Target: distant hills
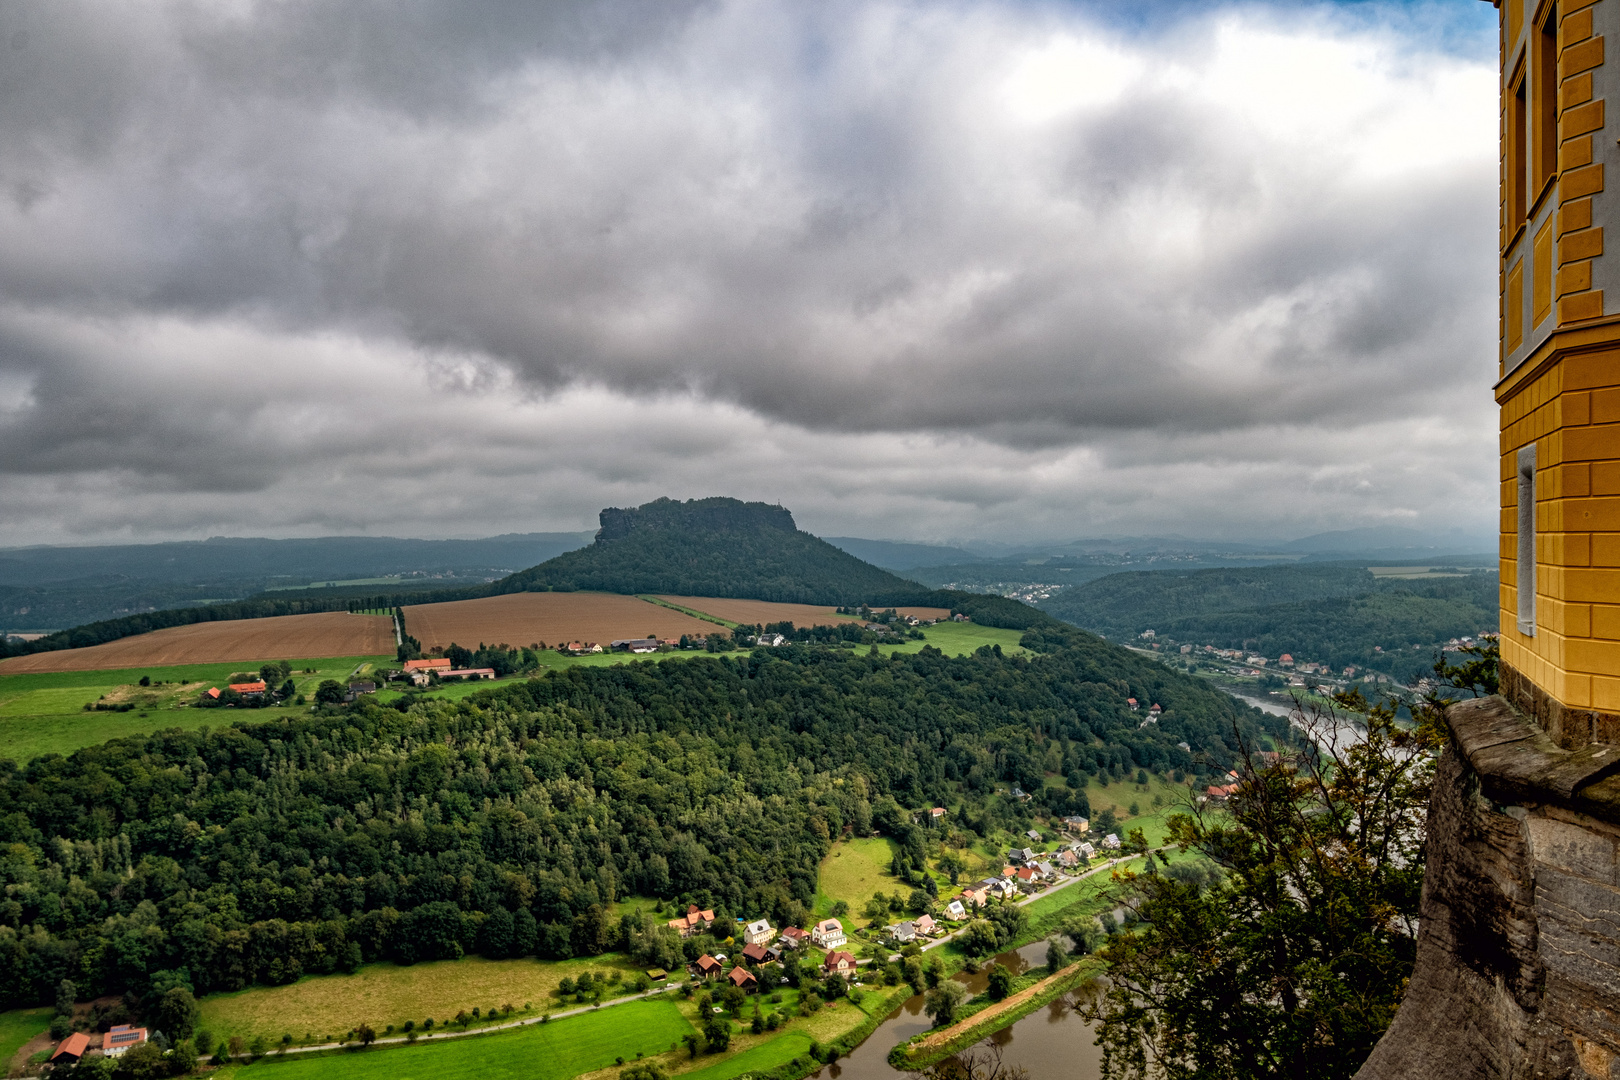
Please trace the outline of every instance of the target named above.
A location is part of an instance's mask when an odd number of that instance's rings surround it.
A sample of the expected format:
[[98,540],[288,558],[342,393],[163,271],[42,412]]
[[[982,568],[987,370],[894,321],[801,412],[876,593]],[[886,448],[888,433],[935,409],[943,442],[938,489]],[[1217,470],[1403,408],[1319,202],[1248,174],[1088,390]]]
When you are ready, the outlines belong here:
[[389,590],[436,589],[487,582],[591,542],[591,533],[530,533],[471,540],[426,540],[383,537],[332,537],[305,539],[217,538],[201,541],[86,547],[33,547],[0,549],[0,631],[55,629],[142,612],[241,598],[267,590],[303,588],[312,583],[394,577]]
[[929,544],[865,539],[850,537],[825,537],[827,542],[871,564],[901,574],[918,567],[980,561],[980,557],[961,548]]
[[1496,627],[1497,576],[1494,570],[1458,568],[1455,574],[1416,577],[1376,576],[1362,565],[1313,563],[1237,569],[1165,570],[1119,573],[1072,587],[1043,602],[1043,609],[1063,620],[1115,639],[1132,640],[1149,628],[1161,639],[1249,650],[1273,658],[1287,651],[1302,660],[1380,668],[1401,676],[1429,664],[1434,644]]

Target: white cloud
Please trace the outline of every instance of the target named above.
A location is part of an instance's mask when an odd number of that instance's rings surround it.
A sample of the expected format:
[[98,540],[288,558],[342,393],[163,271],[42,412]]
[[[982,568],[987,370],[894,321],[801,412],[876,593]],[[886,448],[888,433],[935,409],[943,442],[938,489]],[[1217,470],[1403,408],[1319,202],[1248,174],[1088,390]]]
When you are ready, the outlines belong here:
[[588,525],[597,508],[667,494],[779,498],[820,532],[948,537],[1137,532],[1306,532],[1392,518],[1485,525],[1493,519],[1494,56],[1442,50],[1410,24],[1351,23],[1327,7],[1197,9],[1152,32],[1107,24],[1107,9],[848,1],[824,6],[741,0],[684,9],[607,4],[561,28],[529,10],[419,6],[413,19],[294,3],[210,8],[150,0],[118,9],[20,3],[0,10],[13,75],[0,74],[0,351],[0,542],[73,537],[358,531],[449,536]]

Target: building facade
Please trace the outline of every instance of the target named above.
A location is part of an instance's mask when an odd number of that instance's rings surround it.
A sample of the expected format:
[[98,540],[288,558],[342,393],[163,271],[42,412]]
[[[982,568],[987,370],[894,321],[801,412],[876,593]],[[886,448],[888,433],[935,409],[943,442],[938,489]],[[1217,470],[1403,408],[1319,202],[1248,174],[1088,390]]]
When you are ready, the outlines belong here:
[[1607,57],[1608,39],[1620,31],[1620,0],[1496,0],[1501,31],[1500,359],[1495,393],[1500,409],[1501,548],[1501,638],[1504,693],[1568,750],[1594,742],[1620,743],[1620,252],[1606,252],[1606,232],[1620,216],[1620,123],[1609,123],[1605,102],[1620,98],[1620,58]]

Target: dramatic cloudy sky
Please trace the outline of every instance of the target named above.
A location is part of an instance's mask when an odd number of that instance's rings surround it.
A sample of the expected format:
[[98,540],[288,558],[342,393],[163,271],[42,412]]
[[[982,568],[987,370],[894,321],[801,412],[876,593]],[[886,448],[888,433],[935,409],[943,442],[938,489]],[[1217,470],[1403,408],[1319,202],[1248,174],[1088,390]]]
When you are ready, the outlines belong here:
[[598,507],[719,493],[782,502],[816,533],[944,540],[1143,534],[1286,536],[1376,523],[1489,530],[1494,496],[1494,17],[1490,5],[1059,3],[969,0],[611,0],[598,4],[525,0],[124,0],[8,0],[0,6],[0,544],[341,532],[440,537],[592,527]]

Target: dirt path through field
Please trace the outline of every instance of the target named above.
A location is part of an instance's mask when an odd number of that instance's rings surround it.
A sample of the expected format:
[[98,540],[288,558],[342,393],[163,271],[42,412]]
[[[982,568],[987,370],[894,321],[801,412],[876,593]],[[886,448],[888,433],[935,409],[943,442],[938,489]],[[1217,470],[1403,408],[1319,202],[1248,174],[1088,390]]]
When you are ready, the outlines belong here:
[[941,1045],[1017,1007],[1071,974],[1081,965],[1079,961],[1029,987],[951,1026],[931,1034],[922,1040],[918,1048],[930,1048]]

